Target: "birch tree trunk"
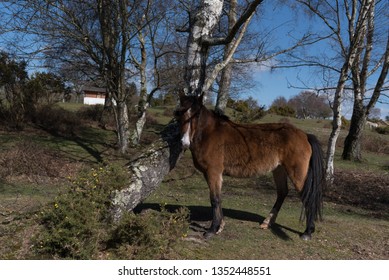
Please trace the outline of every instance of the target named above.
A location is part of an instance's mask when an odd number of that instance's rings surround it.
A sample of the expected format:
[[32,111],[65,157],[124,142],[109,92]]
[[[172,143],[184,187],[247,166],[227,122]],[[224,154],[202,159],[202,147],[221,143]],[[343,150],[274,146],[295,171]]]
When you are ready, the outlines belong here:
[[221,15],[223,4],[223,0],[203,0],[198,12],[190,18],[190,31],[187,43],[186,52],[186,59],[185,74],[184,78],[187,85],[186,88],[186,95],[195,95],[199,96],[202,92],[206,76],[206,70],[209,46],[204,43],[204,38],[208,38],[216,25],[219,21]]
[[164,178],[175,166],[182,154],[182,145],[181,145],[179,128],[177,123],[171,123],[163,131],[159,140],[146,149],[142,155],[137,159],[133,161],[128,165],[129,175],[129,185],[123,189],[115,191],[112,201],[113,206],[112,211],[114,220],[119,220],[124,211],[130,211],[151,194],[162,182]]
[[[336,87],[332,107],[333,113],[332,130],[328,142],[326,165],[326,179],[332,183],[334,172],[334,159],[336,147],[336,143],[341,129],[341,105],[343,93],[348,77],[350,70],[355,67],[355,63],[358,59],[360,52],[363,47],[365,40],[366,31],[368,27],[369,17],[374,0],[368,0],[358,1],[356,0],[344,1],[344,9],[340,9],[338,3],[329,1],[323,2],[323,6],[319,5],[322,1],[316,1],[296,0],[308,8],[310,12],[317,16],[328,29],[331,33],[331,37],[342,56],[342,66],[339,72],[339,76]],[[341,20],[345,15],[345,23]]]
[[362,161],[362,154],[361,143],[364,125],[365,125],[367,118],[366,112],[364,108],[363,109],[363,104],[358,103],[354,101],[354,105],[353,112],[350,124],[350,129],[346,138],[344,142],[344,147],[342,155],[342,160],[349,160]]
[[334,167],[334,160],[337,140],[340,133],[342,123],[341,116],[342,118],[341,111],[341,105],[343,93],[346,82],[348,78],[349,65],[347,61],[343,66],[340,75],[335,93],[334,100],[332,106],[333,115],[332,126],[332,130],[328,142],[326,161],[326,179],[329,183],[333,181]]
[[137,120],[135,124],[135,127],[132,133],[131,138],[132,145],[138,145],[143,131],[144,126],[146,122],[146,112],[149,106],[147,90],[146,65],[147,67],[147,54],[145,44],[145,42],[142,31],[139,31],[138,38],[140,45],[141,57],[141,61],[140,63],[134,60],[136,64],[139,69],[140,75],[140,93],[137,111]]
[[103,0],[97,1],[97,13],[100,25],[100,33],[103,45],[101,63],[101,74],[106,83],[106,87],[109,92],[109,96],[113,99],[114,103],[113,110],[115,114],[118,149],[120,153],[125,154],[129,147],[130,129],[128,110],[126,102],[127,98],[126,93],[125,70],[127,46],[129,41],[127,31],[128,26],[126,22],[127,15],[127,7],[122,0],[113,1]]
[[[226,108],[229,96],[229,92],[231,84],[232,65],[230,63],[222,70],[221,75],[219,89],[215,106],[215,110],[223,114]],[[237,21],[236,14],[237,4],[237,0],[230,0],[230,8],[228,18],[228,26],[230,31]],[[224,60],[228,59],[229,53],[233,44],[234,44],[234,40],[225,46],[223,61]]]
[[[375,87],[373,93],[369,99],[366,96],[367,79],[369,74],[367,69],[370,62],[370,57],[373,46],[374,16],[374,12],[372,8],[369,20],[363,65],[359,72],[359,67],[355,67],[352,72],[354,88],[354,101],[353,112],[349,132],[344,143],[344,147],[342,155],[342,159],[349,160],[362,161],[362,156],[361,141],[363,133],[363,128],[364,126],[370,111],[376,104],[379,98],[387,76],[389,67],[389,35],[387,32],[387,40],[385,52],[382,61],[379,62],[382,66],[380,74],[375,84]],[[377,65],[373,68],[377,70]]]
[[130,131],[130,127],[128,113],[128,109],[127,105],[125,101],[116,101],[116,106],[114,106],[115,115],[117,126],[116,124],[117,129],[118,147],[118,149],[121,154],[125,154],[127,150],[129,145]]

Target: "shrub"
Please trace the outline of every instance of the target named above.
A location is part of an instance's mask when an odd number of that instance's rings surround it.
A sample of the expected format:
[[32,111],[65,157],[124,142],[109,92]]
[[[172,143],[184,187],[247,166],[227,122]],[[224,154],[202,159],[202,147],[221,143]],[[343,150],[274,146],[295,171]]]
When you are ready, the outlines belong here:
[[112,222],[110,213],[112,192],[125,186],[127,182],[127,171],[124,167],[108,165],[93,169],[80,175],[73,183],[69,191],[57,197],[55,201],[45,207],[37,217],[42,227],[35,240],[34,245],[35,252],[40,258],[69,259],[94,259],[100,257],[102,250],[113,253],[114,258],[154,258],[163,258],[168,253],[175,241],[183,236],[188,231],[188,211],[185,207],[173,213],[168,212],[163,206],[161,212],[149,210],[137,215],[130,213],[124,214],[121,220],[117,223]]
[[15,102],[7,105],[3,104],[0,99],[0,124],[7,128],[7,129],[14,130],[23,130],[25,126],[26,121],[25,118],[25,111],[23,105],[23,104]]
[[104,109],[104,105],[98,104],[96,105],[91,105],[80,108],[77,113],[78,117],[79,117],[84,120],[95,121],[100,121],[102,118]]
[[154,125],[158,124],[158,120],[152,115],[150,113],[146,113],[146,127],[152,127]]
[[350,121],[348,120],[343,116],[341,118],[341,125],[342,129],[345,129],[350,127]]
[[133,213],[128,213],[124,215],[120,224],[112,230],[110,243],[115,248],[112,250],[115,258],[136,259],[165,259],[171,250],[173,245],[177,240],[186,235],[189,227],[188,219],[189,215],[188,209],[181,207],[173,213],[168,212],[165,207],[161,207],[161,211],[148,210],[137,215]]
[[363,136],[362,143],[362,147],[363,151],[366,151],[376,153],[389,154],[389,144],[387,140],[383,137],[379,135],[374,136],[364,137]]
[[75,113],[66,110],[55,105],[46,105],[37,109],[34,117],[33,122],[52,134],[61,136],[66,137],[74,136],[79,129],[80,129],[81,123],[79,119]]
[[257,120],[261,118],[266,115],[265,107],[263,106],[258,105],[258,102],[251,97],[250,97],[245,100],[240,100],[234,101],[233,99],[229,98],[227,102],[227,107],[228,107],[234,110],[233,113],[233,117],[237,122],[246,123],[252,122]]
[[104,238],[105,226],[110,223],[109,215],[110,197],[113,190],[122,188],[125,184],[126,174],[123,168],[115,166],[105,166],[85,172],[73,181],[69,191],[57,197],[55,201],[44,208],[39,216],[39,220],[43,227],[35,243],[35,248],[37,253],[45,257],[58,258],[83,259],[95,258],[100,248],[101,243]]
[[295,117],[296,115],[296,111],[291,107],[287,105],[283,106],[272,106],[268,111],[268,113],[271,113],[286,117]]
[[376,130],[379,134],[389,135],[389,126],[385,126],[387,127],[377,127]]
[[98,105],[91,105],[85,106],[81,108],[77,111],[77,117],[83,122],[97,122],[99,126],[104,128],[111,127],[116,127],[116,123],[113,110],[111,107],[105,107],[100,104],[96,104]]

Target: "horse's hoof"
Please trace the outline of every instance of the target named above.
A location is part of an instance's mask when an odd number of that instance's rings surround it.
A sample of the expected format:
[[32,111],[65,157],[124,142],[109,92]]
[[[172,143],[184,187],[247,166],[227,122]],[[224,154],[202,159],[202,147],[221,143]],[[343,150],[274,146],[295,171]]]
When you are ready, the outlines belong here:
[[260,228],[263,229],[269,229],[270,227],[269,223],[262,223],[261,225],[260,223]]
[[212,231],[208,231],[206,232],[205,232],[203,236],[204,236],[205,239],[209,239],[215,235],[216,233]]
[[311,234],[305,233],[303,233],[300,237],[302,240],[307,241],[311,240],[312,239]]

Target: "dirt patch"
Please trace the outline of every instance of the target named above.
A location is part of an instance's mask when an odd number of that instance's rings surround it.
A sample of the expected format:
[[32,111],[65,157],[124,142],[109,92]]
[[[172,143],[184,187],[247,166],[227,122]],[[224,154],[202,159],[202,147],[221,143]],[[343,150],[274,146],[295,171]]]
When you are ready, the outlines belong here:
[[374,216],[389,219],[389,176],[386,172],[380,173],[375,172],[351,171],[343,171],[345,170],[335,172],[335,178],[333,186],[328,186],[325,192],[325,200],[344,205],[350,205],[372,211]]

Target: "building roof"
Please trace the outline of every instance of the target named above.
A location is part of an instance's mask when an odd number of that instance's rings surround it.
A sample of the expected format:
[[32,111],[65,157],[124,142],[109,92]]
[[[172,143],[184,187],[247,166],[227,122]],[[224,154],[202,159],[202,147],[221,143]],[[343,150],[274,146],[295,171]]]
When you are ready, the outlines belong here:
[[105,93],[107,92],[106,88],[102,88],[89,86],[83,86],[82,89],[82,91],[89,91],[94,92]]

